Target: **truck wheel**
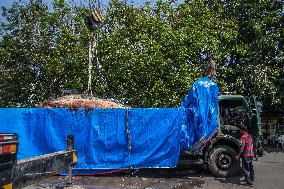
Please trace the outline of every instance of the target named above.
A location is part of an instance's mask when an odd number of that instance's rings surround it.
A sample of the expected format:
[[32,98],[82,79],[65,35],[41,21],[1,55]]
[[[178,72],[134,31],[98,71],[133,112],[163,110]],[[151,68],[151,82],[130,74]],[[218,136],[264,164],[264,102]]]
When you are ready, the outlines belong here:
[[208,166],[209,170],[214,176],[221,177],[225,177],[232,176],[238,172],[239,172],[240,168],[240,161],[235,158],[237,154],[237,152],[232,148],[228,146],[222,145],[218,146],[217,146],[212,149],[209,155],[208,162]]

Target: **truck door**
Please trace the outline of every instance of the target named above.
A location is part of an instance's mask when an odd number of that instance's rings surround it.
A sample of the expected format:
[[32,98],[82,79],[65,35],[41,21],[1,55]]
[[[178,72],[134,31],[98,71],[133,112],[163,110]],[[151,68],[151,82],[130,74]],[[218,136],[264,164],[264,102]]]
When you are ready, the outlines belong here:
[[259,146],[259,142],[260,138],[262,135],[262,127],[260,117],[260,103],[258,102],[257,101],[255,96],[254,95],[250,97],[249,102],[251,118],[251,127],[249,132],[255,137],[254,140],[254,144],[257,148]]

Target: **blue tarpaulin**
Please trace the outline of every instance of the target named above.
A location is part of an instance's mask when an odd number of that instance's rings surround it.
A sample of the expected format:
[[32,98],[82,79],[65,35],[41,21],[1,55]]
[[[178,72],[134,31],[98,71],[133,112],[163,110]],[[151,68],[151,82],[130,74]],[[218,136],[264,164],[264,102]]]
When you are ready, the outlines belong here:
[[212,80],[208,77],[204,77],[194,82],[186,97],[182,103],[181,107],[185,108],[185,121],[182,126],[181,133],[181,144],[183,149],[188,149],[192,148],[191,151],[198,150],[200,146],[205,142],[217,131],[218,127],[218,96],[219,90],[217,84]]
[[1,132],[15,132],[19,134],[19,141],[20,141],[18,158],[22,159],[66,149],[66,137],[70,134],[74,135],[75,141],[75,148],[78,153],[78,163],[75,167],[82,168],[123,168],[162,167],[173,167],[177,164],[180,148],[179,141],[180,133],[181,109],[145,109],[126,109],[93,109],[89,110],[81,109],[74,111],[68,109],[58,108],[0,108]]
[[184,149],[190,149],[199,142],[207,139],[215,133],[218,127],[217,121],[218,111],[218,88],[215,82],[206,77],[196,81],[180,108],[131,108],[109,109],[80,109],[74,110],[62,108],[0,108],[0,132],[14,132],[19,134],[19,142],[18,159],[22,159],[66,149],[66,137],[71,134],[75,136],[75,148],[78,153],[78,163],[75,167],[84,169],[107,168],[139,168],[176,167],[179,157],[180,151]]

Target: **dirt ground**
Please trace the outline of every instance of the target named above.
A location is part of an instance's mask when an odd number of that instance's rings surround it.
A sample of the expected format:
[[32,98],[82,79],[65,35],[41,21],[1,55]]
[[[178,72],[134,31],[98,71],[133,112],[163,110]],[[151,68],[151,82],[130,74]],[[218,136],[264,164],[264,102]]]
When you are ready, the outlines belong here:
[[50,188],[62,188],[67,189],[71,188],[78,189],[165,189],[194,189],[198,188],[207,189],[237,188],[240,189],[244,188],[271,189],[278,189],[283,188],[284,182],[284,150],[273,147],[266,147],[266,152],[265,156],[254,162],[255,176],[255,181],[253,187],[246,186],[241,173],[236,176],[228,178],[217,178],[211,175],[200,167],[183,168],[175,169],[150,169],[135,171],[130,171],[122,172],[107,176],[97,176],[73,177],[73,185],[66,185],[67,179],[68,178],[59,176],[50,178],[43,181],[27,187],[24,189],[39,188],[37,189]]

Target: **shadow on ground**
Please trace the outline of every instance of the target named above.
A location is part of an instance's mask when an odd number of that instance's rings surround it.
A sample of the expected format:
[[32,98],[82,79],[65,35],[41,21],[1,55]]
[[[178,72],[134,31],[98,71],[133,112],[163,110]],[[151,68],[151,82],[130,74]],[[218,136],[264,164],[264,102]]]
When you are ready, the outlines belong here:
[[109,175],[83,176],[79,176],[73,177],[73,184],[69,186],[67,184],[67,177],[58,176],[50,178],[26,188],[36,188],[40,189],[45,188],[58,188],[56,189],[66,188],[103,189],[107,188],[112,189],[128,189],[132,188],[139,189],[162,189],[166,188],[173,189],[187,189],[200,188],[204,183],[201,178],[202,178],[201,174],[206,174],[204,170],[200,167],[194,167],[188,168],[178,168],[156,169],[148,169],[130,170],[126,170]]
[[263,147],[266,153],[270,153],[274,152],[279,153],[284,153],[284,149],[280,147],[278,147],[278,148],[272,145],[267,145],[263,146]]

